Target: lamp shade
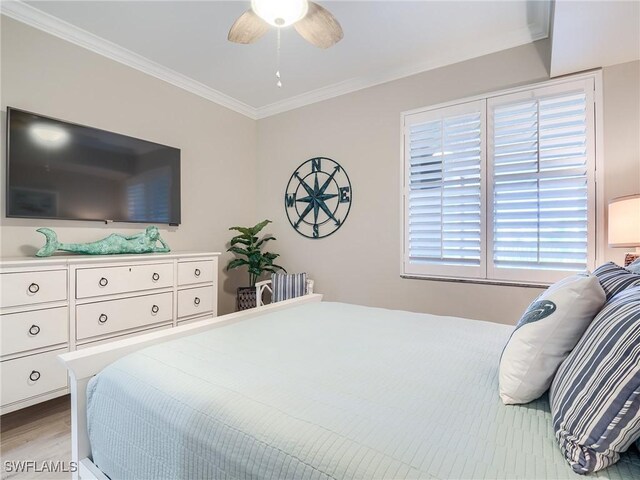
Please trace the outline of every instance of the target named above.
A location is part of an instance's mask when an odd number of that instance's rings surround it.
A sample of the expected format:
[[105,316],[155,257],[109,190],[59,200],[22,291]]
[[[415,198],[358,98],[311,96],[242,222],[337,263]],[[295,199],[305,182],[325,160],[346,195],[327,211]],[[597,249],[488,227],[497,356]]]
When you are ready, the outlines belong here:
[[640,246],[640,194],[615,199],[610,202],[608,210],[608,243],[610,247],[635,247]]

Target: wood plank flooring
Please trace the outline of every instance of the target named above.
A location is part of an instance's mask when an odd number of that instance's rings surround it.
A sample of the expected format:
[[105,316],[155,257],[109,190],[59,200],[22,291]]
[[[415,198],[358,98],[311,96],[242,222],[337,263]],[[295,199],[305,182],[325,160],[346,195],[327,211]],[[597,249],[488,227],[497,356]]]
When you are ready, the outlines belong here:
[[[64,466],[68,469],[71,456],[70,403],[69,394],[46,402],[4,415],[0,419],[0,455],[2,459],[1,470],[1,478],[15,480],[37,479],[41,480],[56,479],[71,479],[71,473],[43,471],[43,462],[64,462]],[[33,463],[28,471],[16,472],[16,461],[34,461],[36,467],[41,471],[35,471]]]

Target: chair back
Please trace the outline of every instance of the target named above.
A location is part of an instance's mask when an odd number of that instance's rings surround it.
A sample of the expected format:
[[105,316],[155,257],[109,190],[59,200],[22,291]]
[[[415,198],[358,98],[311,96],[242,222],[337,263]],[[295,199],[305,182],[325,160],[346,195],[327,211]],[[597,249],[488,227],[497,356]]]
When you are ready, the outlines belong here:
[[294,298],[305,295],[307,292],[307,273],[291,274],[287,274],[273,273],[271,276],[272,302],[277,302]]

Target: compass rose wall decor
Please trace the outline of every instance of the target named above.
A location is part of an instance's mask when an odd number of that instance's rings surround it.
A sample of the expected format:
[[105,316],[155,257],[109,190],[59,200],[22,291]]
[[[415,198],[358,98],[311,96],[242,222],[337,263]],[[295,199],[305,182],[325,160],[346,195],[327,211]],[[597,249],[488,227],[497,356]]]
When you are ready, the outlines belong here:
[[294,229],[300,234],[308,238],[317,239],[329,236],[340,228],[346,219],[350,210],[352,198],[352,191],[349,177],[342,167],[334,160],[324,157],[317,157],[308,160],[300,165],[294,172],[288,182],[284,199],[287,216]]

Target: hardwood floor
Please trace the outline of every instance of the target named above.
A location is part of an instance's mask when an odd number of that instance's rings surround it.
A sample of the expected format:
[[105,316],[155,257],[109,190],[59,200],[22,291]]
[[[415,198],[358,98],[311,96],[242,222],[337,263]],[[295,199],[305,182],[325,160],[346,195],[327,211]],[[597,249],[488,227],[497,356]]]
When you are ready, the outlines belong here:
[[[71,473],[51,470],[65,468],[70,469],[71,453],[70,407],[69,395],[36,405],[4,415],[0,419],[0,455],[2,459],[2,467],[1,478],[14,480],[31,479],[71,479]],[[35,462],[21,465],[17,462]]]

